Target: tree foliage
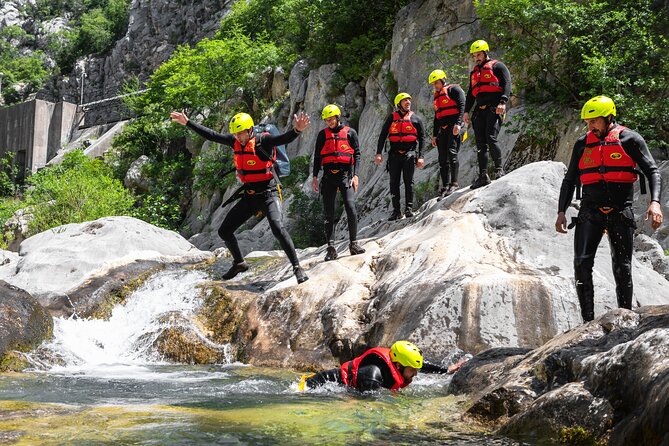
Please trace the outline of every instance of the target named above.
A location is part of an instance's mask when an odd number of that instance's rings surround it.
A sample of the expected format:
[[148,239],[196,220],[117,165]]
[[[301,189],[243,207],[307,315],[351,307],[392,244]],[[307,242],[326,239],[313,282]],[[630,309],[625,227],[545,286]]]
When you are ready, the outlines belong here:
[[474,3],[485,26],[492,31],[495,47],[504,49],[504,60],[513,68],[515,91],[523,91],[530,102],[552,102],[580,109],[583,103],[591,97],[602,94],[612,97],[616,103],[621,121],[637,127],[653,146],[666,145],[669,137],[669,89],[666,80],[669,75],[669,45],[666,34],[669,27],[669,7],[666,3],[649,0],[597,0],[584,2],[575,0],[498,0]]

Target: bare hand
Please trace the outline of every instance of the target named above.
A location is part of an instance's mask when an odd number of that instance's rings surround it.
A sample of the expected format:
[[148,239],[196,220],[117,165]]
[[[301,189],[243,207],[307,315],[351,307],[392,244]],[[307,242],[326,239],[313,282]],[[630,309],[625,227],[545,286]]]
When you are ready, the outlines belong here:
[[496,109],[496,114],[501,115],[503,115],[506,111],[506,104],[498,104],[498,105]]
[[188,123],[189,119],[187,115],[183,112],[174,111],[170,113],[170,117],[172,121],[172,122],[176,122],[182,125],[186,125]]
[[659,204],[655,201],[651,201],[651,202],[647,211],[645,221],[647,221],[650,217],[651,221],[651,226],[655,231],[659,228],[663,221],[663,216],[661,208]]
[[383,155],[381,154],[377,154],[374,161],[377,166],[381,165],[381,164],[383,160]]
[[301,111],[299,115],[295,115],[293,116],[294,122],[294,127],[297,132],[301,132],[306,129],[309,125],[310,123],[310,119],[308,115]]
[[351,185],[353,188],[354,192],[357,192],[358,186],[358,184],[359,180],[357,175],[353,176],[353,177],[351,181]]
[[456,125],[453,126],[453,130],[452,132],[454,136],[458,136],[459,135],[461,130],[461,126],[456,124]]
[[469,116],[468,112],[465,112],[463,116],[463,120],[465,124],[465,126],[468,126],[469,124]]
[[467,361],[468,360],[462,360],[457,363],[452,365],[448,367],[447,371],[449,374],[453,374],[457,372]]
[[559,212],[558,215],[557,219],[555,223],[555,228],[557,232],[562,233],[567,233],[567,220],[564,212]]
[[424,160],[423,158],[419,158],[416,163],[416,167],[419,169],[422,169],[424,166]]
[[437,147],[437,139],[436,137],[432,137],[432,143],[431,141],[432,147]]
[[319,190],[319,184],[318,179],[317,177],[313,177],[312,180],[312,189],[314,192],[318,192]]

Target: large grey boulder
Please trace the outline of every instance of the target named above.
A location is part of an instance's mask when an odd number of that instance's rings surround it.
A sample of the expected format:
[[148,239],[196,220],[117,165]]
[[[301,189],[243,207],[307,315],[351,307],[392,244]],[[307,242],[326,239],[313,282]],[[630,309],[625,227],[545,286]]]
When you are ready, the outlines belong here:
[[[610,445],[627,445],[631,444],[660,445],[669,441],[669,426],[666,421],[669,405],[667,390],[669,386],[669,305],[642,307],[635,311],[620,309],[613,310],[588,323],[560,335],[516,361],[512,367],[499,360],[496,369],[488,363],[486,372],[494,376],[492,383],[483,389],[477,386],[457,389],[473,395],[473,403],[467,411],[467,416],[488,422],[501,423],[499,434],[532,438],[536,441],[556,439],[565,431],[579,429],[593,440],[598,441],[607,438]],[[468,369],[463,368],[457,375],[477,373],[475,364]]]
[[[238,347],[244,361],[278,367],[310,363],[315,366],[333,365],[354,355],[370,345],[388,345],[397,339],[406,338],[418,343],[428,358],[439,360],[459,350],[474,353],[495,347],[537,348],[557,335],[581,325],[580,311],[573,283],[573,234],[557,234],[554,229],[558,194],[565,167],[562,163],[540,162],[519,168],[489,186],[473,191],[464,189],[441,201],[429,200],[416,217],[395,222],[379,222],[364,229],[365,238],[361,242],[368,252],[357,256],[348,256],[347,241],[338,243],[340,259],[323,263],[325,247],[311,248],[301,253],[301,261],[311,279],[298,287],[283,254],[226,284],[232,298],[246,301],[249,291],[257,296],[248,306],[246,319],[238,333]],[[668,281],[645,263],[634,260],[635,305],[669,304]],[[595,312],[601,314],[617,305],[608,244],[603,241],[595,263]]]
[[28,352],[35,348],[44,340],[51,336],[53,329],[53,320],[46,310],[28,293],[5,282],[0,279],[0,369],[4,371],[9,365],[6,359],[11,357],[10,353],[15,350],[22,352]]
[[175,232],[159,228],[137,219],[129,217],[107,217],[95,221],[78,224],[70,224],[54,228],[26,239],[21,245],[18,260],[0,266],[0,278],[15,286],[26,290],[38,299],[41,304],[56,314],[76,312],[80,315],[86,315],[113,289],[122,287],[124,283],[150,269],[161,265],[195,263],[211,258],[212,253],[199,250]]

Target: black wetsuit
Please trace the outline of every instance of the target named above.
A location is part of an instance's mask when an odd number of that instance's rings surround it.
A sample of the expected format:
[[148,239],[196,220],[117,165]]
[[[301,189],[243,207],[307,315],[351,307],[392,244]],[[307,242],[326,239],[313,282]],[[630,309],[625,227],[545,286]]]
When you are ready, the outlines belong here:
[[[410,119],[417,132],[417,140],[414,142],[390,142],[390,147],[387,164],[387,169],[390,175],[390,189],[392,200],[393,214],[400,214],[400,181],[403,177],[405,189],[405,209],[408,211],[412,210],[414,197],[413,187],[414,183],[413,179],[416,161],[422,157],[422,152],[424,144],[424,127],[421,119],[414,112]],[[385,142],[388,137],[389,130],[393,122],[392,113],[386,120],[381,130],[378,141],[376,154],[382,154]],[[398,110],[399,114],[403,117],[407,114]]]
[[[613,273],[616,284],[616,293],[619,307],[631,309],[633,292],[631,264],[635,223],[632,208],[634,190],[633,183],[601,182],[582,186],[582,199],[581,206],[576,222],[574,241],[574,264],[576,288],[584,321],[594,320],[594,293],[592,273],[596,251],[605,229],[608,235],[612,258]],[[658,169],[642,137],[638,133],[626,128],[620,135],[620,142],[626,153],[636,162],[648,181],[651,201],[660,201],[661,179]],[[561,187],[558,208],[558,212],[565,212],[572,200],[574,191],[580,181],[579,162],[585,148],[586,136],[582,136],[575,144],[569,166]]]
[[497,139],[501,126],[503,117],[495,112],[498,104],[508,102],[511,92],[511,78],[508,68],[499,60],[492,68],[493,74],[499,79],[499,83],[503,90],[502,92],[479,92],[475,98],[472,92],[472,86],[470,82],[465,105],[465,111],[469,112],[476,103],[471,119],[476,139],[479,174],[482,175],[486,173],[488,164],[488,150],[491,154],[496,168],[502,168],[502,157],[501,148]]
[[[274,179],[266,181],[244,183],[243,196],[228,212],[218,231],[232,255],[235,263],[242,263],[244,259],[235,236],[234,232],[250,218],[260,210],[266,216],[272,232],[285,252],[293,267],[298,267],[299,263],[293,242],[282,221],[281,206],[276,183]],[[299,133],[292,129],[282,135],[273,135],[265,134],[260,137],[260,144],[263,150],[257,150],[257,156],[264,161],[269,161],[265,154],[271,155],[274,147],[290,143],[299,136]],[[233,148],[236,140],[233,134],[223,134],[188,120],[187,127],[207,139]]]
[[[357,385],[356,390],[363,392],[368,391],[373,391],[382,388],[390,389],[394,386],[395,382],[391,372],[387,364],[379,356],[373,355],[369,355],[362,360],[359,366],[356,381]],[[340,373],[340,368],[320,372],[306,379],[306,384],[309,388],[313,388],[321,386],[328,382],[335,382],[339,384],[343,384]],[[449,373],[447,368],[424,362],[421,373],[443,374]]]
[[461,144],[461,134],[453,135],[453,126],[463,124],[463,116],[465,108],[465,94],[462,88],[458,85],[452,85],[448,88],[447,95],[457,103],[459,111],[458,115],[447,116],[443,118],[439,119],[435,116],[433,124],[433,137],[437,139],[438,157],[442,186],[445,188],[454,183],[458,183],[458,176],[459,168],[458,155]]
[[[341,193],[347,218],[350,242],[355,242],[357,238],[357,213],[355,205],[355,192],[351,184],[352,179],[356,174],[356,170],[360,163],[360,151],[357,133],[353,128],[349,127],[347,137],[350,147],[354,150],[353,159],[353,164],[327,163],[323,168],[324,173],[320,183],[320,191],[323,198],[324,216],[324,225],[328,246],[334,246],[335,239],[334,226],[335,203],[337,191]],[[318,133],[315,147],[313,173],[313,177],[318,177],[321,167],[321,151],[326,141],[325,128]],[[341,122],[331,131],[335,133],[341,131],[344,126]]]

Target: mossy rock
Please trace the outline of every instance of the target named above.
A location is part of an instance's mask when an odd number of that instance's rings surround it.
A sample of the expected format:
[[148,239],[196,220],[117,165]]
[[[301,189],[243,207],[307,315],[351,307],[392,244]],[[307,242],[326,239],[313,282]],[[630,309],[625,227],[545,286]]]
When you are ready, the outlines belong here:
[[198,314],[200,320],[209,339],[216,343],[220,344],[233,343],[237,338],[239,329],[246,318],[246,311],[253,296],[237,292],[234,295],[221,284],[216,282],[211,282],[201,286],[203,302],[203,304]]
[[23,353],[18,351],[13,350],[6,353],[0,359],[0,372],[21,372],[30,367],[31,364]]

